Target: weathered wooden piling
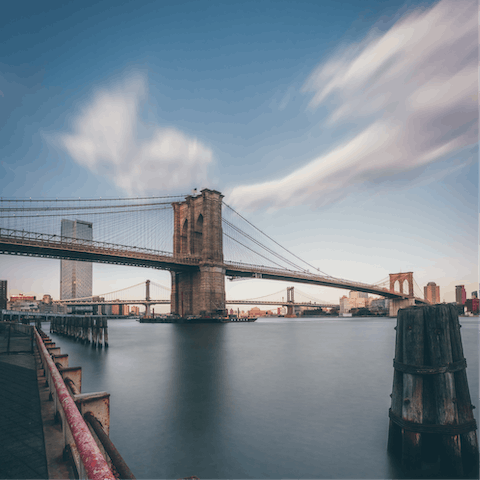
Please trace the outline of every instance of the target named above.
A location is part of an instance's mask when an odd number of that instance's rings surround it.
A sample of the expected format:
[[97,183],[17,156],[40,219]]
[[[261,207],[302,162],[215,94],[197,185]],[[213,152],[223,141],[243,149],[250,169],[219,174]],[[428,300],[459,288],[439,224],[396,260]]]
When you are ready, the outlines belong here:
[[463,354],[458,315],[454,306],[444,304],[435,306],[413,307],[399,310],[397,318],[394,370],[388,444],[389,451],[400,456],[403,465],[406,469],[420,472],[422,461],[435,462],[439,454],[443,469],[457,477],[461,477],[478,466],[478,439],[466,374],[466,364]]
[[96,347],[98,342],[98,319],[92,319],[92,347]]
[[103,346],[103,332],[104,328],[103,323],[103,319],[101,318],[96,318],[96,322],[98,330],[98,344],[99,348],[102,348]]
[[95,318],[91,316],[64,316],[60,317],[51,317],[50,324],[50,332],[74,338],[77,341],[84,343],[92,343],[92,347],[97,347],[101,348],[103,346],[108,347],[108,324],[106,318],[99,317]]
[[107,347],[108,347],[108,322],[106,318],[104,318],[102,319],[104,334],[104,346]]

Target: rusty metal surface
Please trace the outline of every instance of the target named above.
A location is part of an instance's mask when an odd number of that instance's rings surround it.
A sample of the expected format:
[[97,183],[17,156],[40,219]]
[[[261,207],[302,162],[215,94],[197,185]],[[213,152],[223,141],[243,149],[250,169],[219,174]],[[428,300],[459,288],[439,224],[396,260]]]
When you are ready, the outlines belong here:
[[47,365],[58,397],[58,400],[62,407],[83,464],[89,479],[94,480],[100,480],[107,479],[114,480],[115,478],[88,428],[72,398],[62,378],[48,352],[39,334],[35,330],[35,336],[39,350]]
[[102,426],[92,412],[86,412],[84,415],[84,419],[90,424],[105,449],[117,471],[122,479],[135,479],[135,477],[110,439],[103,429]]

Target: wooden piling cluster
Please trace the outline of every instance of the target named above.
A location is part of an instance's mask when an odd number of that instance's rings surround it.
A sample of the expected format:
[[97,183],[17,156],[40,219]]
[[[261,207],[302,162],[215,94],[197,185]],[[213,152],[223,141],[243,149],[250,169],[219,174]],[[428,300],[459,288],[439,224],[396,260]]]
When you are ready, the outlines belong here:
[[54,333],[65,336],[72,337],[83,343],[90,343],[95,347],[97,346],[101,348],[103,346],[108,347],[108,324],[106,318],[87,316],[83,316],[67,315],[69,316],[52,317],[50,324],[50,333]]
[[453,476],[460,477],[478,467],[478,442],[472,404],[466,374],[466,363],[463,352],[458,315],[455,305],[447,304],[433,306],[413,307],[399,310],[397,318],[393,384],[391,406],[389,413],[390,419],[388,443],[389,451],[400,456],[403,465],[407,470],[419,472],[423,462],[435,463],[439,457],[443,468]]

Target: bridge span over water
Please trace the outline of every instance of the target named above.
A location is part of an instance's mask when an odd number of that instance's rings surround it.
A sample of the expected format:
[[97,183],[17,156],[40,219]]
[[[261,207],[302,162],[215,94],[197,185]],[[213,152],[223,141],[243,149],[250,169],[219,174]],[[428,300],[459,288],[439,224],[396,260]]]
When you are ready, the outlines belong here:
[[[221,192],[204,188],[200,194],[177,197],[124,198],[116,199],[18,200],[0,199],[0,253],[144,267],[171,271],[172,284],[170,301],[172,313],[187,315],[217,314],[225,310],[225,277],[277,280],[351,290],[378,295],[392,300],[390,314],[395,315],[398,308],[416,303],[425,303],[420,293],[414,294],[415,283],[412,272],[390,274],[384,283],[370,284],[337,278],[323,273],[280,245],[223,202]],[[94,228],[94,239],[83,239],[60,234],[60,222],[66,219],[73,221],[90,221]]]
[[[96,307],[96,313],[101,314],[102,306],[125,305],[142,305],[146,307],[147,315],[150,307],[157,305],[171,305],[171,289],[163,285],[148,280],[136,285],[111,292],[87,297],[62,300],[54,300],[53,303],[68,306],[89,306]],[[293,307],[328,308],[339,308],[339,304],[333,304],[312,296],[293,287],[289,287],[280,291],[254,298],[234,299],[227,298],[225,302],[229,306],[234,305],[271,306],[269,307],[280,306],[287,307],[287,315],[293,315]]]

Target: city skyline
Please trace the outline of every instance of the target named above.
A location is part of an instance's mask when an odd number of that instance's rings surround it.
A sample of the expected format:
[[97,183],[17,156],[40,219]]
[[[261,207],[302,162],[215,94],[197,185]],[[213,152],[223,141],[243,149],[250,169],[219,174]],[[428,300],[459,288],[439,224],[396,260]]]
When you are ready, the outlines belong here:
[[[455,301],[455,285],[464,284],[467,292],[478,290],[478,176],[477,47],[476,3],[469,1],[371,1],[343,8],[334,2],[267,2],[213,7],[209,2],[154,7],[151,3],[117,5],[110,1],[85,7],[47,2],[44,8],[33,7],[26,17],[20,5],[9,5],[0,34],[5,48],[0,57],[0,121],[4,135],[1,140],[0,185],[3,197],[102,197],[189,193],[192,188],[214,188],[225,194],[225,201],[286,248],[331,276],[372,283],[400,271],[412,271],[421,289],[433,280],[440,288],[442,300]],[[1,255],[0,271],[14,293],[59,296],[59,261]],[[168,285],[169,272],[94,264],[94,296],[148,279]],[[246,298],[279,290],[278,283],[256,280],[226,283],[227,296]],[[310,290],[325,301],[337,302],[345,291],[317,287]]]

